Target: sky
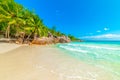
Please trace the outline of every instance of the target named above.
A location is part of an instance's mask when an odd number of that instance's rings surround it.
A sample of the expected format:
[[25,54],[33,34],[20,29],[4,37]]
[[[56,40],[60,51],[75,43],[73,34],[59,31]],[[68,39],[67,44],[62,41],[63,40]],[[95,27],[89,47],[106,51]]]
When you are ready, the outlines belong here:
[[34,11],[39,17],[43,19],[44,24],[50,27],[51,28],[52,26],[56,26],[57,30],[67,34],[71,34],[79,38],[87,40],[120,40],[120,0],[23,0],[14,0],[18,3],[22,4],[24,7]]

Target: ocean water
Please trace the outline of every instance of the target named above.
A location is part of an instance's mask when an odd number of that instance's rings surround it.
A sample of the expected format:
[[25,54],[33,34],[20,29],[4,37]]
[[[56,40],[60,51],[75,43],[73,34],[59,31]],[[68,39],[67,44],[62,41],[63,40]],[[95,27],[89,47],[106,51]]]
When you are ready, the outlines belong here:
[[109,42],[110,41],[106,42],[105,41],[103,42],[74,42],[62,44],[57,44],[57,48],[58,47],[62,50],[68,52],[65,54],[67,54],[83,62],[94,66],[102,69],[103,70],[104,70],[109,73],[111,73],[114,80],[120,80],[120,42],[111,41]]

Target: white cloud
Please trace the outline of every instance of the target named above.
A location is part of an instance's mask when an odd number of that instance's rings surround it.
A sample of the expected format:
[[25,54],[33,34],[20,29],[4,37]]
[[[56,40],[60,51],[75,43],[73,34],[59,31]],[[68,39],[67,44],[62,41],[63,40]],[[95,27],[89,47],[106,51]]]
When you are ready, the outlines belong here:
[[96,32],[100,33],[102,31],[98,30]]
[[97,40],[120,40],[120,34],[104,34],[102,35],[90,36],[86,36],[82,37],[82,39],[86,39]]
[[110,29],[105,27],[104,30],[107,31]]

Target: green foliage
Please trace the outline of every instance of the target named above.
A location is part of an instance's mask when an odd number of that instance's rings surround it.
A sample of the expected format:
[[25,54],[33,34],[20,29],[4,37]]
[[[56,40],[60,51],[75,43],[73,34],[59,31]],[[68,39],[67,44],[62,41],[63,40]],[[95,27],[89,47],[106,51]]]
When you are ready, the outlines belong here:
[[[24,32],[26,35],[30,35],[31,33],[31,35],[37,33],[40,37],[45,36],[49,35],[48,34],[48,32],[50,32],[55,36],[61,36],[66,34],[61,33],[61,32],[56,30],[56,26],[53,26],[51,29],[44,25],[43,22],[43,21],[39,16],[32,12],[27,9],[26,9],[21,5],[17,3],[13,0],[0,0],[0,31],[4,32],[5,33],[7,38],[11,37],[15,35],[20,32]],[[73,36],[69,35],[69,37],[72,39],[70,40],[74,40],[77,39]]]
[[73,41],[79,41],[81,40],[75,37],[70,34],[67,36]]

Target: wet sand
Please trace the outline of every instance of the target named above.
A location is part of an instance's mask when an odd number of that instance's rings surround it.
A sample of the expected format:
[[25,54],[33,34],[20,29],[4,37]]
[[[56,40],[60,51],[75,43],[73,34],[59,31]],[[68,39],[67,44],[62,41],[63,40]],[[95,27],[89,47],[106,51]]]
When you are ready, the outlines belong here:
[[54,46],[21,46],[11,51],[0,54],[0,80],[113,80],[111,76],[112,75],[108,73],[103,70],[98,68],[91,65],[86,64],[76,59],[75,59],[68,55],[64,52],[59,50],[59,49]]

